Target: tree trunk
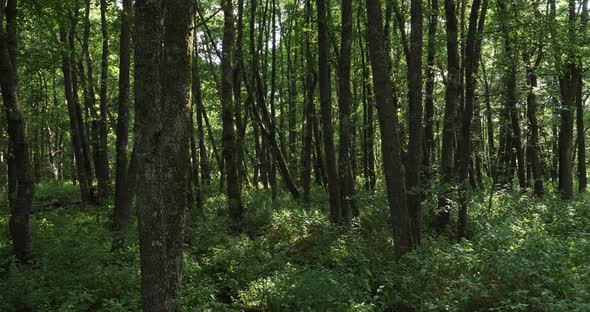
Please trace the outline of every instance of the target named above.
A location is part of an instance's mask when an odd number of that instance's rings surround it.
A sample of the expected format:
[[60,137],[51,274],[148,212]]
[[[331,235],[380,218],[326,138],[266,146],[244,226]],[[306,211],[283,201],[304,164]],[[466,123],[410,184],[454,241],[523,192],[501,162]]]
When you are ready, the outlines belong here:
[[431,161],[434,150],[434,105],[435,67],[436,45],[436,35],[438,23],[438,0],[430,0],[431,4],[430,11],[430,16],[428,26],[427,64],[426,75],[424,105],[425,105],[424,112],[424,143],[422,171],[424,172],[424,182],[429,182],[432,175]]
[[[198,215],[202,216],[203,212],[203,202],[201,184],[199,178],[199,155],[197,151],[195,136],[194,115],[194,110],[193,105],[191,105],[190,112],[190,117],[188,126],[190,146],[191,162],[191,175],[192,183],[188,186],[192,189],[194,186],[194,198],[196,205],[196,211]],[[192,195],[190,199],[192,200]]]
[[83,147],[85,138],[83,125],[81,122],[79,103],[74,100],[74,94],[72,76],[72,67],[73,61],[70,56],[68,36],[72,38],[73,34],[67,35],[65,27],[60,26],[60,40],[64,45],[64,49],[62,55],[62,69],[64,78],[65,94],[68,109],[70,124],[72,143],[76,165],[77,173],[81,194],[82,201],[89,203],[94,202],[94,198],[91,183],[92,179],[88,159]]
[[333,139],[331,96],[331,81],[330,54],[329,31],[326,0],[317,0],[318,47],[318,62],[321,121],[323,132],[325,159],[330,204],[331,220],[334,224],[342,222],[342,213],[340,199],[340,193],[336,166],[335,151]]
[[569,44],[571,45],[568,49],[568,59],[562,74],[559,79],[562,99],[559,138],[559,189],[562,199],[570,201],[573,197],[573,172],[572,168],[573,132],[573,111],[576,99],[578,79],[579,72],[575,62],[575,55],[574,42],[576,34],[576,4],[575,0],[569,0],[568,19]]
[[137,190],[137,203],[139,214],[140,252],[142,279],[142,302],[144,311],[178,311],[180,308],[178,299],[182,269],[182,246],[184,239],[184,223],[188,201],[187,190],[190,169],[188,127],[190,108],[191,65],[192,29],[192,1],[176,1],[174,5],[158,1],[146,2],[136,2],[136,46],[135,50],[136,124],[136,145],[138,169]]
[[123,0],[123,7],[120,13],[121,24],[120,43],[119,85],[118,110],[118,114],[116,134],[116,161],[114,215],[114,231],[119,232],[122,238],[127,232],[129,224],[129,212],[131,201],[129,192],[128,171],[128,155],[129,109],[130,83],[130,52],[131,36],[130,36],[132,16],[132,0]]
[[[479,53],[479,39],[476,37],[481,37],[487,9],[487,0],[483,0],[484,2],[483,6],[480,0],[474,0],[471,9],[469,25],[465,50],[465,77],[466,81],[465,88],[465,105],[463,110],[462,119],[460,144],[458,144],[458,174],[459,196],[460,205],[458,216],[458,234],[461,238],[466,236],[468,196],[467,191],[467,180],[472,162],[472,137],[471,132],[475,98],[476,92],[476,77],[478,69]],[[477,25],[482,25],[479,29]],[[480,5],[482,7],[480,14]],[[475,180],[472,173],[473,181]]]
[[235,106],[234,115],[235,113],[236,133],[236,145],[237,151],[236,155],[240,180],[247,180],[247,173],[242,165],[244,160],[245,146],[244,138],[245,134],[245,126],[247,118],[247,114],[244,114],[245,118],[242,118],[242,88],[241,86],[243,78],[243,20],[244,2],[243,0],[239,0],[238,3],[237,35],[234,61],[233,76],[233,90]]
[[444,4],[445,8],[447,39],[447,51],[448,75],[446,83],[445,105],[441,159],[440,178],[443,189],[439,192],[438,199],[437,225],[441,229],[450,224],[452,203],[450,197],[450,190],[453,183],[454,171],[454,164],[455,162],[453,158],[456,132],[457,107],[459,102],[459,94],[461,86],[461,82],[459,79],[459,60],[457,38],[458,30],[456,13],[455,12],[456,6],[454,0],[445,0]]
[[[313,130],[313,121],[315,81],[315,68],[312,55],[311,39],[311,33],[306,31],[305,38],[306,77],[304,83],[305,87],[304,114],[302,148],[302,161],[301,182],[304,194],[304,200],[307,204],[310,200],[312,156]],[[312,28],[312,5],[311,0],[306,0],[306,28]]]
[[222,79],[221,88],[223,131],[223,156],[225,160],[225,164],[227,180],[227,188],[229,215],[232,222],[232,230],[238,233],[241,229],[241,224],[243,220],[243,208],[241,200],[241,188],[238,170],[238,165],[236,139],[234,127],[234,111],[232,95],[232,60],[234,31],[233,24],[233,15],[232,0],[223,0],[222,5],[224,16],[224,24],[221,67],[221,75]]
[[105,200],[110,195],[108,153],[107,145],[108,143],[107,112],[107,91],[108,84],[107,80],[108,76],[108,65],[109,48],[108,27],[106,19],[107,9],[107,0],[100,0],[101,21],[102,43],[101,68],[100,99],[100,117],[98,121],[99,131],[99,145],[97,166],[95,167],[98,185],[98,196],[101,201]]
[[422,151],[422,113],[422,17],[422,0],[411,0],[411,13],[410,53],[408,56],[408,99],[409,106],[408,111],[408,132],[409,136],[408,147],[408,155],[406,173],[406,185],[407,191],[408,211],[410,218],[410,227],[412,238],[412,242],[414,246],[420,244],[421,192],[422,192],[420,183],[421,177]]
[[351,114],[352,98],[350,82],[351,61],[352,47],[352,38],[353,26],[352,28],[353,13],[352,0],[343,0],[342,5],[342,21],[339,70],[339,106],[340,128],[339,163],[340,200],[341,204],[342,218],[344,222],[349,222],[351,218],[351,213],[354,208],[354,185],[352,168],[351,163],[352,154],[351,147],[351,132],[353,129],[351,126]]
[[[287,68],[288,90],[288,113],[289,127],[288,131],[289,161],[291,163],[296,163],[297,133],[297,108],[296,104],[297,92],[297,70],[298,50],[293,48],[294,43],[292,42],[293,20],[291,20],[286,40]],[[292,166],[292,168],[296,168],[296,166]],[[294,60],[291,60],[293,56]]]
[[387,64],[387,54],[385,47],[380,0],[366,0],[368,28],[368,40],[375,93],[382,139],[381,140],[384,172],[386,183],[395,244],[395,254],[399,257],[411,249],[411,237],[406,199],[406,195],[403,166],[401,162],[401,157],[398,122],[397,115],[393,105],[393,85]]
[[[363,113],[363,174],[365,181],[365,190],[374,190],[376,182],[374,159],[375,161],[374,148],[373,111],[372,90],[370,82],[369,71],[367,67],[368,51],[365,51],[365,44],[363,41],[362,36],[358,35],[359,41],[358,39],[361,60],[362,74],[362,91]],[[361,19],[362,7],[359,6],[357,18],[357,24],[358,34],[362,33],[361,28]],[[363,36],[367,39],[368,35]]]
[[[272,34],[271,36],[272,40],[271,55],[271,78],[270,101],[270,120],[272,128],[276,128],[275,100],[276,86],[276,0],[271,0],[271,19],[272,27],[269,29]],[[269,169],[269,182],[271,186],[272,199],[276,200],[278,193],[276,178],[276,157],[274,155],[268,159]],[[274,140],[276,140],[276,133],[273,131],[272,135]]]
[[[10,147],[8,178],[13,184],[13,192],[9,191],[9,194],[13,194],[10,204],[9,230],[12,241],[14,255],[18,261],[24,262],[28,260],[30,240],[29,215],[31,209],[34,185],[29,159],[29,148],[25,136],[25,124],[23,116],[18,107],[17,84],[17,66],[16,62],[17,42],[17,0],[8,0],[4,8],[4,2],[0,3],[0,86],[2,93],[2,99],[5,109],[9,142]],[[6,21],[6,29],[4,29],[4,16]]]
[[160,54],[163,31],[163,0],[158,1],[135,1],[135,7],[135,70],[134,74],[135,80],[135,143],[134,150],[137,159],[136,200],[138,211],[140,253],[142,307],[146,311],[166,311],[165,274],[165,254],[164,227],[162,220],[164,211],[160,205],[161,199],[159,178],[161,172],[159,167],[157,150],[153,145],[159,141],[158,137],[163,128],[160,120],[161,108],[160,101],[162,97],[160,85]]
[[582,75],[579,75],[578,80],[576,94],[576,121],[577,137],[578,177],[578,188],[579,192],[584,192],[587,187],[586,151],[585,142],[584,114],[584,102],[582,96],[583,90],[583,86]]
[[537,97],[535,89],[538,87],[536,71],[540,62],[541,58],[539,54],[534,67],[527,65],[527,82],[529,90],[527,96],[527,114],[530,132],[529,152],[531,161],[532,175],[534,182],[534,192],[537,197],[543,196],[544,192],[543,183],[543,179],[539,154],[540,149],[539,144],[539,132],[537,118]]
[[196,52],[196,45],[195,47],[195,55],[193,73],[193,94],[195,99],[195,103],[197,115],[197,132],[199,149],[200,161],[199,161],[201,173],[201,182],[204,186],[210,184],[210,165],[207,153],[205,141],[205,133],[203,120],[205,112],[203,101],[199,71],[199,58]]
[[[582,77],[580,65],[578,65],[578,71],[579,71],[576,94],[576,121],[578,153],[578,188],[579,192],[583,192],[586,190],[588,182],[587,175],[585,139],[584,116],[584,102],[582,97],[583,91],[583,77]],[[580,27],[582,35],[586,38],[588,21],[588,0],[584,0],[580,17],[581,23]]]

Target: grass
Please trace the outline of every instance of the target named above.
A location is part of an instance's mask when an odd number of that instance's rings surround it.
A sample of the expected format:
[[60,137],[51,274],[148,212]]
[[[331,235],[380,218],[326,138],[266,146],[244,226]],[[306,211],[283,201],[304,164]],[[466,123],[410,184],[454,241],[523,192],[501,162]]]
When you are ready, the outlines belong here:
[[[286,194],[273,203],[268,193],[253,191],[245,193],[246,215],[244,234],[237,236],[228,235],[225,200],[223,195],[208,196],[203,219],[188,215],[182,300],[185,311],[396,311],[406,307],[418,311],[590,311],[590,197],[583,194],[568,204],[550,194],[540,200],[525,195],[500,193],[493,196],[493,210],[488,211],[486,196],[473,196],[470,208],[470,240],[453,241],[434,235],[426,222],[423,245],[398,261],[394,261],[389,216],[383,192],[359,194],[357,200],[362,215],[349,227],[336,227],[329,223],[324,192],[315,189],[310,206],[291,201]],[[34,261],[29,267],[17,265],[10,255],[6,215],[0,216],[0,311],[12,311],[26,303],[37,311],[140,311],[140,281],[137,236],[131,232],[128,247],[116,253],[110,253],[110,207],[70,207],[34,214],[31,219]],[[77,192],[72,185],[39,185],[34,201],[41,202],[57,197],[76,198]],[[430,197],[425,203],[425,221],[434,202]]]

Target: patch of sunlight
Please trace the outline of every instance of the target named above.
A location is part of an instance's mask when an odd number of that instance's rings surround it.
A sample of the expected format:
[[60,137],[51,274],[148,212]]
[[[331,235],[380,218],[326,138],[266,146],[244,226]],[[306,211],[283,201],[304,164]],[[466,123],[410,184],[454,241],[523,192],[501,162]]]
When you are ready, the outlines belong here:
[[55,225],[46,218],[40,218],[38,221],[38,228],[44,230],[51,230]]

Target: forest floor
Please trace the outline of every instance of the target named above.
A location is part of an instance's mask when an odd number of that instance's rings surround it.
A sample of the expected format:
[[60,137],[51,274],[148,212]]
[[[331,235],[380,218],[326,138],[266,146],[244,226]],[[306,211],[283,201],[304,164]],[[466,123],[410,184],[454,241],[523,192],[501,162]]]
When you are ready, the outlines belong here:
[[[424,225],[423,243],[419,249],[405,256],[399,262],[394,260],[388,209],[383,191],[359,194],[356,199],[362,216],[347,228],[329,224],[325,194],[317,189],[309,207],[291,200],[286,195],[272,204],[269,192],[253,191],[243,194],[247,213],[242,236],[229,235],[224,195],[215,195],[213,187],[206,201],[204,219],[190,214],[187,223],[182,303],[186,311],[395,311],[403,307],[418,311],[590,311],[590,195],[579,195],[574,202],[564,203],[551,193],[541,200],[515,193],[494,195],[492,209],[488,210],[487,194],[473,194],[470,209],[470,239],[458,241],[436,236],[426,221]],[[140,311],[140,278],[137,233],[132,229],[126,249],[111,253],[110,207],[67,205],[34,213],[31,218],[33,262],[29,266],[17,265],[10,255],[6,207],[0,207],[0,311],[12,311],[25,303],[37,311]],[[63,202],[76,202],[77,189],[67,184],[42,184],[37,187],[35,202],[39,205],[57,199]],[[425,201],[424,220],[428,220],[428,212],[435,202],[433,196]]]

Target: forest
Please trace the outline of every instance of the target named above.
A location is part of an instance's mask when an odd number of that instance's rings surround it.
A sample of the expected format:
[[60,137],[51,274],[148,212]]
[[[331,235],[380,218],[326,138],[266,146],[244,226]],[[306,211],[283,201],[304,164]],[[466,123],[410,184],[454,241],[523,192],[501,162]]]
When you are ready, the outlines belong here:
[[590,126],[590,36],[588,0],[4,0],[0,0],[0,251],[0,311],[558,311],[590,311],[590,202],[586,140]]

